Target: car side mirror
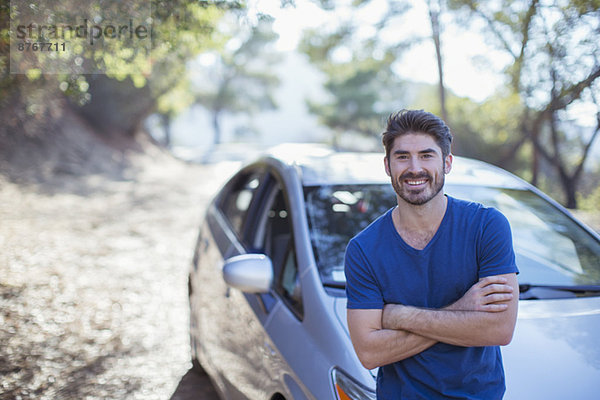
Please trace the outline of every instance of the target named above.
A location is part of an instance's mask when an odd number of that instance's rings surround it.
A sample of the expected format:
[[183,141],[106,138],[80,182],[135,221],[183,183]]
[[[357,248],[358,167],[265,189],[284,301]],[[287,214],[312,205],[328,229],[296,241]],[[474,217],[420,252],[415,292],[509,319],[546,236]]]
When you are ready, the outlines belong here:
[[273,280],[273,271],[271,259],[267,256],[263,254],[243,254],[226,260],[222,270],[224,281],[230,286],[243,292],[254,293],[265,293],[269,291]]

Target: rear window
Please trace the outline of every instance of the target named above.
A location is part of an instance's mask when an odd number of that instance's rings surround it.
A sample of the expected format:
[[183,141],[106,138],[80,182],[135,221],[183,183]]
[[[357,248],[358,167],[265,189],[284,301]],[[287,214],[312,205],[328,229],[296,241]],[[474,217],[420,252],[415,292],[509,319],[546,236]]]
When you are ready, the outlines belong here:
[[247,215],[250,204],[257,189],[260,185],[262,173],[253,173],[251,174],[243,175],[235,179],[231,184],[226,187],[225,191],[221,194],[220,201],[220,209],[230,225],[233,231],[240,237],[242,236],[242,228]]

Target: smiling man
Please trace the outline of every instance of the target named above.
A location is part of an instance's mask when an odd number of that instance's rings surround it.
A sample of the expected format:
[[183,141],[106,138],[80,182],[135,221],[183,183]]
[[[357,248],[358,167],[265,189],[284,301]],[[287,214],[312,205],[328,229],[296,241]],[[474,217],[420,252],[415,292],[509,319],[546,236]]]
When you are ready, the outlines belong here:
[[444,122],[434,115],[421,110],[403,110],[390,116],[382,139],[385,150],[384,166],[396,193],[397,205],[380,217],[350,241],[346,250],[345,264],[348,304],[348,324],[353,345],[362,364],[369,369],[379,367],[377,382],[378,399],[501,399],[505,391],[504,373],[499,345],[507,345],[512,338],[516,321],[518,296],[517,270],[509,222],[499,211],[482,205],[453,198],[443,193],[445,175],[451,171],[453,157],[450,151],[452,136]]

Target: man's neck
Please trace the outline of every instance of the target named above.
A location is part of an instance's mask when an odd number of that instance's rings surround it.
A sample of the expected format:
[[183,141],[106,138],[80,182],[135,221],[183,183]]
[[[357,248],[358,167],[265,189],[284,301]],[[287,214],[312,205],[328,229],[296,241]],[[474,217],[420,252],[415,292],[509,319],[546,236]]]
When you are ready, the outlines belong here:
[[436,233],[444,217],[447,207],[447,197],[441,192],[428,202],[422,205],[413,205],[401,199],[398,200],[398,205],[394,211],[393,215],[393,219],[396,229],[402,238],[410,245],[418,249],[423,249]]
[[402,225],[405,229],[414,230],[427,229],[433,225],[437,226],[443,218],[447,207],[447,198],[441,190],[436,196],[426,203],[422,205],[414,205],[407,202],[400,198],[398,200],[398,205],[396,211]]

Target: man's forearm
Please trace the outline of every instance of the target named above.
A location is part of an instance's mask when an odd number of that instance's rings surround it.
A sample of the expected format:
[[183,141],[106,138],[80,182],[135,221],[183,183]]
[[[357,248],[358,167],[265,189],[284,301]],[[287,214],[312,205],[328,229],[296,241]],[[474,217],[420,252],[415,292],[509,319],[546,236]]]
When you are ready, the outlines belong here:
[[382,329],[381,323],[382,319],[382,310],[348,310],[347,318],[350,335],[353,345],[360,361],[366,368],[370,369],[406,359],[425,350],[437,342],[436,341],[413,333],[401,330]]
[[383,313],[382,324],[383,328],[408,331],[437,341],[460,346],[481,346],[504,345],[511,341],[514,325],[511,321],[512,316],[506,311],[500,312],[464,311],[441,309],[425,309],[401,305],[390,304],[386,306]]
[[370,344],[364,348],[369,350],[361,353],[357,348],[357,353],[364,366],[370,369],[406,359],[420,353],[438,342],[430,338],[427,338],[407,331],[383,329],[371,332]]

